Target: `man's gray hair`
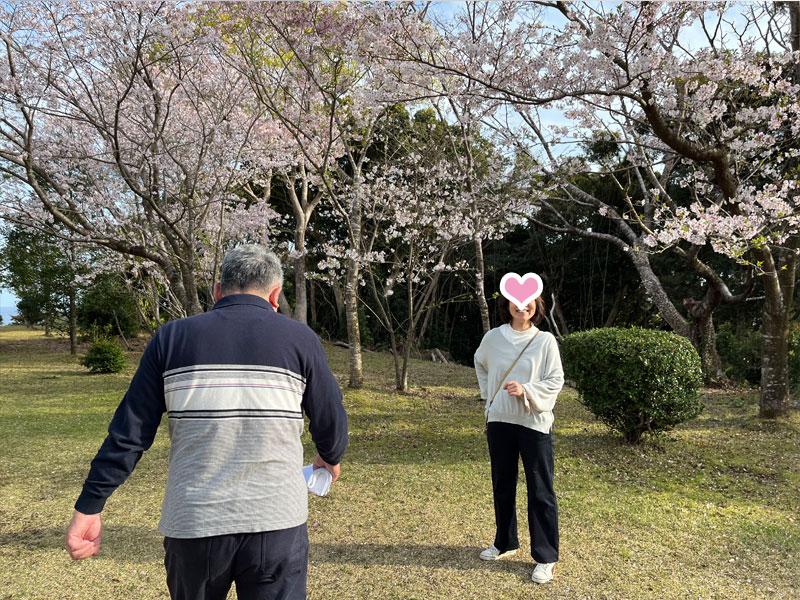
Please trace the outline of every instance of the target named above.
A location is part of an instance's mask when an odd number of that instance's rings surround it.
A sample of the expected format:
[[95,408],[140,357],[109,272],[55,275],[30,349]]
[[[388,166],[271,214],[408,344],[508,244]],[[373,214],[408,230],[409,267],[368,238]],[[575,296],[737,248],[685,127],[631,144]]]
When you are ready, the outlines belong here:
[[283,286],[283,269],[276,255],[261,245],[251,244],[237,247],[227,253],[223,259],[221,266],[220,287],[223,295],[252,291],[261,292],[265,294],[276,285]]

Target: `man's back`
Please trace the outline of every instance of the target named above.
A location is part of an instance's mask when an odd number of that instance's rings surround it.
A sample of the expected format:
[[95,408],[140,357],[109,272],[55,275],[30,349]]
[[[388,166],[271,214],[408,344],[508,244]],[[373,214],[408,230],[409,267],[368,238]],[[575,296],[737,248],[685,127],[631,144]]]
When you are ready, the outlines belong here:
[[168,323],[158,331],[146,349],[131,386],[109,427],[109,438],[96,459],[81,498],[103,495],[101,489],[119,481],[108,481],[108,465],[102,466],[104,459],[114,460],[114,445],[149,447],[163,412],[167,411],[171,441],[168,479],[159,529],[168,537],[189,538],[284,529],[300,525],[307,520],[307,492],[302,472],[303,450],[300,438],[304,428],[303,411],[311,418],[311,434],[323,460],[337,465],[347,443],[346,418],[341,402],[341,392],[328,367],[323,347],[310,328],[276,313],[266,300],[251,294],[236,294],[223,297],[210,312]]
[[283,529],[299,525],[307,521],[307,490],[302,474],[303,450],[300,438],[304,428],[302,408],[308,382],[313,381],[305,407],[313,410],[314,400],[334,397],[340,393],[334,379],[325,376],[324,354],[314,333],[306,327],[275,312],[264,300],[252,295],[234,295],[223,298],[212,311],[167,325],[156,343],[163,362],[164,393],[171,440],[169,475],[159,530],[166,536],[182,538]]
[[312,465],[330,471],[332,483],[340,474],[340,460],[348,443],[347,420],[341,393],[317,336],[306,326],[276,314],[284,278],[279,258],[262,246],[252,244],[236,247],[225,255],[220,266],[220,281],[214,285],[215,306],[210,312],[166,324],[151,338],[129,387],[110,424],[109,433],[95,457],[67,530],[66,543],[73,560],[99,554],[102,532],[101,512],[109,496],[130,475],[143,452],[151,446],[165,411],[168,416],[171,441],[169,472],[160,525],[164,538],[167,585],[173,600],[224,600],[234,581],[239,599],[301,600],[306,597],[308,547],[306,486],[302,473],[303,449],[300,439],[304,425],[303,412],[309,417],[309,428],[317,453]]

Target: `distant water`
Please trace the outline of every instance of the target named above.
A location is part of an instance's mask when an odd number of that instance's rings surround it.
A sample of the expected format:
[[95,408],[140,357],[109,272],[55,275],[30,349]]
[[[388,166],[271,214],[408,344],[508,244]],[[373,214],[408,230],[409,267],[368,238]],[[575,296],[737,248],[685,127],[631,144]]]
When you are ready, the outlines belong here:
[[2,317],[2,322],[0,325],[11,325],[11,317],[17,313],[16,307],[0,307],[0,314]]

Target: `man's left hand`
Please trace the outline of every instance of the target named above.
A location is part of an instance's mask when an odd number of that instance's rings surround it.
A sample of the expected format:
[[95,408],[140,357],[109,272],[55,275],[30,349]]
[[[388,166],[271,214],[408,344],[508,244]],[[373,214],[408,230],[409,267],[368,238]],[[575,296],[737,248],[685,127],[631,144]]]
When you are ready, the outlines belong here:
[[340,464],[332,465],[324,461],[319,454],[314,458],[312,465],[314,470],[321,468],[325,468],[331,473],[332,477],[331,483],[335,482],[338,478],[340,474]]

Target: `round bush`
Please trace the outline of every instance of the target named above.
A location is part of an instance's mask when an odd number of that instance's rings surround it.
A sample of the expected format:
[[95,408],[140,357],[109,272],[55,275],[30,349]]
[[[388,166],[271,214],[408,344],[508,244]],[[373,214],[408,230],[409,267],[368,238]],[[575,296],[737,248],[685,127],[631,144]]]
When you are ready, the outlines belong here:
[[118,342],[112,339],[103,338],[95,341],[89,349],[86,355],[81,360],[81,364],[89,369],[93,373],[114,373],[119,372],[125,368],[126,363],[123,351]]
[[667,430],[700,414],[704,405],[696,393],[702,382],[701,362],[695,349],[687,339],[669,332],[636,328],[630,329],[606,328],[575,333],[560,339],[566,379],[577,389],[582,403],[605,424],[622,434],[629,443],[638,443],[644,434]]

